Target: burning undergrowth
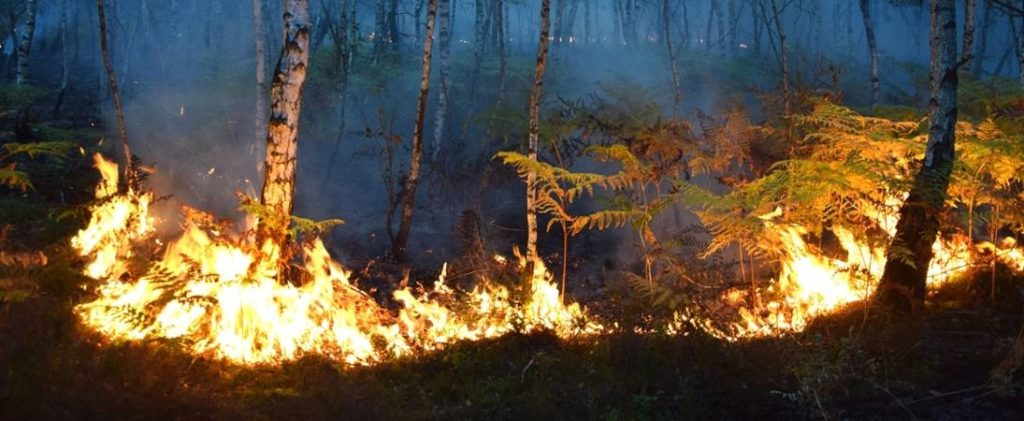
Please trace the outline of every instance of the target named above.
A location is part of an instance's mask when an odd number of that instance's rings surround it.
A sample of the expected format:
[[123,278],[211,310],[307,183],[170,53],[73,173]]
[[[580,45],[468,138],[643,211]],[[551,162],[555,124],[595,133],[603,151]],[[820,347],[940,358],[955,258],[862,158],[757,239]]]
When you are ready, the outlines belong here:
[[[366,364],[442,347],[455,341],[489,338],[515,331],[551,330],[561,337],[597,333],[603,326],[589,318],[579,304],[563,304],[557,288],[541,263],[536,265],[524,297],[514,297],[511,290],[495,283],[483,282],[470,291],[457,291],[445,285],[444,270],[431,289],[417,290],[406,287],[393,292],[398,311],[386,309],[357,287],[348,271],[331,258],[319,238],[303,241],[287,275],[278,273],[283,247],[270,241],[257,245],[250,235],[231,233],[229,226],[208,223],[210,218],[198,212],[187,212],[183,233],[164,247],[153,234],[155,222],[148,212],[153,196],[148,193],[132,192],[117,195],[117,166],[96,155],[96,165],[103,176],[90,222],[71,242],[87,262],[84,273],[103,282],[96,299],[75,309],[83,322],[113,340],[178,339],[196,353],[243,363],[277,362],[313,353],[327,356],[349,364]],[[525,260],[510,262],[498,256],[499,264],[525,266]],[[146,250],[153,250],[154,259],[146,259]]]
[[[82,322],[112,340],[174,339],[194,353],[244,364],[274,363],[315,353],[349,364],[363,365],[439,349],[458,341],[474,341],[519,332],[549,331],[564,338],[627,330],[646,334],[653,331],[599,322],[576,303],[564,304],[559,289],[540,261],[517,289],[485,278],[470,289],[454,288],[445,282],[445,269],[431,287],[399,286],[386,306],[359,287],[349,271],[331,257],[318,237],[312,236],[286,248],[269,240],[257,245],[251,231],[240,230],[205,213],[186,209],[182,235],[164,244],[155,235],[156,220],[148,214],[153,194],[132,191],[117,194],[117,166],[97,155],[96,165],[103,177],[89,224],[71,242],[86,262],[83,273],[102,282],[96,299],[75,308]],[[833,229],[841,254],[835,257],[808,243],[807,228],[775,221],[777,213],[761,216],[765,229],[780,243],[776,280],[756,290],[730,289],[711,299],[726,304],[727,312],[679,311],[661,333],[678,334],[697,328],[725,341],[802,331],[813,318],[869,297],[876,287],[885,263],[884,246],[866,242],[838,226]],[[928,284],[934,288],[985,259],[1000,259],[1011,268],[1024,269],[1024,259],[1011,238],[998,246],[987,243],[973,245],[964,238],[950,237],[937,240]],[[903,201],[894,195],[870,213],[880,231],[892,235],[895,225],[895,211]],[[496,256],[493,263],[510,273],[522,273],[528,264],[517,252],[515,260]],[[287,273],[280,273],[282,255],[289,256]]]

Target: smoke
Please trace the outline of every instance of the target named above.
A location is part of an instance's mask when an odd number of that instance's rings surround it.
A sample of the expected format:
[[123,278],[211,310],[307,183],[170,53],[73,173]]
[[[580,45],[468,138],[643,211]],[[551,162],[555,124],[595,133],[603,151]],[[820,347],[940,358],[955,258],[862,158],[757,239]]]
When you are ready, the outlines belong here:
[[[236,192],[258,193],[265,131],[256,125],[255,59],[267,60],[269,81],[280,49],[280,8],[276,1],[265,4],[267,57],[256,58],[250,2],[184,0],[166,2],[116,1],[109,7],[113,56],[125,97],[130,139],[136,154],[157,168],[149,183],[159,194],[174,194],[163,206],[171,210],[185,204],[238,219]],[[356,55],[346,97],[340,98],[332,79],[336,61],[332,44],[340,9],[334,2],[311,2],[313,47],[300,128],[296,214],[313,218],[342,218],[348,222],[333,235],[335,248],[369,257],[381,256],[390,245],[385,224],[389,191],[396,193],[407,166],[419,75],[420,53],[415,0],[398,1],[399,57],[376,57],[373,49],[378,3],[360,0],[355,6]],[[452,112],[439,162],[428,162],[413,224],[411,248],[430,261],[448,260],[455,254],[450,236],[462,209],[473,209],[502,236],[519,238],[522,184],[490,159],[497,150],[517,149],[524,142],[525,104],[532,81],[538,29],[538,0],[521,2],[507,2],[508,113],[493,113],[498,61],[493,42],[488,40],[479,85],[471,92],[475,36],[473,2],[455,1],[452,33]],[[614,12],[615,1],[581,1],[574,11],[552,12],[553,40],[544,104],[551,111],[562,101],[586,100],[606,88],[626,87],[654,99],[666,118],[672,111],[673,87],[664,45],[660,2],[637,2],[636,10]],[[711,14],[710,2],[672,1],[670,28],[679,57],[683,118],[692,118],[698,109],[712,115],[737,102],[746,105],[755,120],[759,113],[756,92],[773,90],[778,86],[777,34],[765,30],[763,11],[751,2],[722,0],[721,19]],[[819,73],[830,64],[843,68],[841,84],[850,103],[866,103],[868,53],[859,12],[849,1],[797,1],[783,11],[781,20],[795,62],[793,80],[810,88],[831,84]],[[883,61],[883,95],[914,97],[914,70],[927,62],[927,8],[872,2]],[[99,65],[93,1],[70,1],[71,48],[80,83],[93,85],[100,99],[106,98]],[[59,0],[42,0],[36,43],[41,54],[59,54]],[[988,48],[994,56],[1011,47],[1006,19],[994,19]],[[655,223],[666,232],[690,221],[667,214]],[[434,114],[439,85],[435,62],[428,113]],[[497,121],[510,129],[499,134],[487,127]],[[344,125],[339,119],[341,104],[346,110]],[[424,133],[433,133],[431,117]],[[1005,65],[1004,77],[1016,71]]]

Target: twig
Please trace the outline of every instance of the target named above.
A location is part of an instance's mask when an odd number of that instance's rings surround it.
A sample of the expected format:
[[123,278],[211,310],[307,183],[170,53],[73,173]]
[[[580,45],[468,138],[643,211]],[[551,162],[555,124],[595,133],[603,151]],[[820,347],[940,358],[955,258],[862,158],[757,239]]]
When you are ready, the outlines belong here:
[[534,363],[537,357],[543,355],[543,352],[537,354],[532,357],[530,361],[526,364],[521,372],[521,383],[525,383],[525,375],[527,371]]
[[893,394],[891,392],[888,388],[884,388],[879,385],[873,381],[868,381],[876,388],[886,393],[896,403],[913,419],[918,419],[914,413],[897,397]]
[[989,385],[983,385],[964,389],[957,390],[936,395],[908,402],[907,401],[907,405],[911,405],[932,400],[967,393],[973,392],[990,388],[992,387]]

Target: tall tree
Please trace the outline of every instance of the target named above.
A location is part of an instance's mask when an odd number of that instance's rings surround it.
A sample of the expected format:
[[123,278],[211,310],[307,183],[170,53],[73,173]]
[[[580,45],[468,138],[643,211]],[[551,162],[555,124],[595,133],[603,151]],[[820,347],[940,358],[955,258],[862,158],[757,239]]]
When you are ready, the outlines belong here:
[[965,71],[970,71],[975,55],[975,44],[974,40],[975,26],[976,0],[965,0],[965,20],[963,36],[963,43],[961,55],[966,60],[963,66]]
[[670,0],[662,0],[663,33],[671,74],[673,85],[674,100],[673,107],[673,117],[677,116],[680,110],[682,91],[681,93],[680,81],[677,67],[675,51],[673,49],[670,23],[672,19],[671,14]]
[[555,7],[556,11],[554,30],[554,39],[556,48],[563,42],[562,38],[565,31],[565,15],[567,0],[558,0]]
[[[1021,19],[1021,24],[1017,29],[1016,35],[1013,38],[1017,44],[1016,48],[1018,59],[1018,75],[1021,87],[1021,89],[1024,89],[1024,0],[1022,0],[1020,4],[1020,8],[1017,12]],[[1012,15],[1009,19],[1013,20]]]
[[938,234],[939,222],[938,214],[944,205],[955,154],[955,128],[958,116],[957,100],[958,71],[955,0],[931,0],[931,55],[930,78],[931,98],[929,102],[929,135],[924,158],[908,197],[901,207],[895,235],[887,253],[888,257],[875,299],[885,307],[899,313],[909,313],[923,304],[928,268],[933,255],[932,246]]
[[17,49],[17,61],[15,79],[16,85],[23,85],[28,71],[27,65],[35,30],[36,22],[37,0],[26,0],[25,3],[26,8],[24,12],[25,16],[24,26],[22,31]]
[[423,130],[426,111],[431,69],[431,60],[433,41],[433,34],[438,0],[429,0],[425,30],[421,69],[421,76],[412,143],[409,174],[404,189],[404,200],[402,216],[399,229],[392,247],[392,256],[395,261],[400,262],[404,261],[415,203],[416,188],[418,183],[422,153],[422,146]]
[[270,113],[268,123],[266,154],[264,168],[264,183],[261,194],[261,203],[275,214],[272,220],[260,221],[257,233],[258,242],[271,241],[280,245],[287,241],[288,225],[294,204],[296,157],[301,99],[308,66],[310,26],[308,0],[284,0],[284,38],[281,55],[277,63],[270,91]]
[[387,13],[387,41],[389,44],[392,51],[397,53],[400,49],[401,41],[401,35],[398,16],[399,16],[399,0],[390,0]]
[[986,0],[983,4],[983,10],[980,34],[976,48],[977,54],[974,59],[971,67],[974,79],[980,79],[983,75],[983,70],[984,62],[987,51],[989,28],[991,20],[993,6]]
[[256,97],[255,122],[254,127],[256,131],[255,139],[258,139],[263,133],[268,113],[267,104],[266,67],[266,62],[265,58],[266,54],[264,21],[263,12],[263,0],[252,0],[252,4],[253,14],[252,18],[255,46],[255,65]]
[[451,48],[451,19],[452,15],[451,0],[438,0],[438,11],[440,15],[439,36],[440,47],[439,56],[440,84],[437,108],[435,116],[434,137],[434,146],[431,159],[437,160],[442,146],[442,142],[446,134],[449,104],[450,82],[449,56]]
[[356,0],[343,0],[341,7],[339,21],[337,26],[329,24],[329,30],[333,42],[337,75],[337,82],[335,86],[338,94],[337,106],[338,130],[330,156],[326,174],[322,181],[322,187],[333,179],[333,174],[336,168],[336,163],[346,130],[347,116],[346,99],[353,58],[358,37],[355,33],[356,27],[352,22],[356,21],[355,10]]
[[[538,156],[540,109],[543,81],[547,61],[549,42],[550,18],[550,0],[542,0],[540,14],[541,20],[539,46],[535,68],[534,81],[529,104],[528,157],[536,162]],[[526,195],[527,237],[527,260],[532,263],[540,257],[537,250],[537,213],[536,204],[537,200],[536,173],[531,171],[527,176]]]
[[477,91],[482,65],[486,36],[485,31],[487,24],[487,17],[485,7],[485,0],[474,0],[474,7],[475,16],[474,23],[474,44],[473,67],[471,75],[470,87],[469,92],[473,93]]
[[58,96],[55,102],[53,113],[53,118],[58,118],[63,99],[66,93],[68,85],[70,70],[70,65],[69,60],[70,52],[68,46],[68,18],[69,4],[68,0],[61,0],[60,5],[60,28],[61,60],[61,75],[60,84],[58,90]]
[[377,63],[381,58],[384,53],[385,47],[385,41],[389,32],[387,26],[387,9],[386,0],[376,0],[375,15],[375,27],[372,35],[374,56],[374,63]]
[[506,48],[505,21],[504,4],[503,0],[494,0],[495,23],[497,32],[498,74],[498,91],[496,103],[497,108],[503,106],[506,88]]
[[873,24],[870,13],[870,0],[859,0],[860,8],[862,13],[866,36],[870,54],[871,72],[871,103],[872,107],[877,106],[879,101],[880,82],[879,73],[879,54]]
[[731,55],[736,51],[738,43],[737,39],[738,35],[739,16],[740,11],[737,7],[736,0],[729,0],[727,5],[728,17],[728,38],[727,53]]
[[133,188],[131,184],[135,178],[132,165],[132,156],[129,144],[125,119],[117,77],[111,58],[108,40],[105,6],[105,0],[96,0],[102,58],[115,111],[124,161],[123,168],[119,190],[124,191]]
[[791,2],[785,3],[782,9],[779,8],[776,0],[755,0],[766,29],[771,46],[777,58],[780,70],[783,94],[783,103],[784,115],[787,119],[787,139],[790,135],[790,126],[788,117],[791,115],[791,103],[789,81],[789,74],[786,33],[783,26],[781,14],[784,10]]

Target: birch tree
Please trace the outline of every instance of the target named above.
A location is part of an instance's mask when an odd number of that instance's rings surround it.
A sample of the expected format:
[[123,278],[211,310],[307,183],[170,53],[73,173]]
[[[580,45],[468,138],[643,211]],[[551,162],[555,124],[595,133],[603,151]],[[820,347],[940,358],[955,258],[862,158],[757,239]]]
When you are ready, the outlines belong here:
[[439,55],[439,70],[440,84],[434,130],[434,146],[431,158],[436,161],[439,155],[445,135],[449,107],[450,77],[449,57],[451,46],[451,0],[438,0],[438,12],[440,16],[439,35],[440,48]]
[[119,186],[119,191],[125,191],[133,188],[132,183],[135,178],[132,165],[132,156],[129,144],[126,124],[117,77],[112,61],[108,41],[107,25],[105,7],[105,0],[96,0],[102,60],[108,81],[108,86],[114,106],[124,161]]
[[392,258],[398,262],[404,261],[407,244],[411,228],[411,223],[415,205],[415,196],[419,177],[422,152],[423,131],[427,102],[431,69],[431,58],[433,42],[433,36],[438,0],[429,0],[424,38],[424,44],[422,56],[421,75],[412,143],[409,174],[406,180],[402,215],[399,229],[392,247]]
[[474,41],[473,66],[469,92],[476,92],[478,85],[481,72],[486,37],[485,30],[487,26],[485,8],[485,0],[474,0],[474,11],[475,15],[474,22]]
[[989,27],[991,22],[992,6],[988,1],[985,0],[983,8],[984,9],[978,42],[975,48],[977,53],[974,59],[971,68],[974,79],[980,79],[983,75],[983,71],[984,61],[986,57],[989,32]]
[[67,90],[69,80],[70,68],[70,52],[68,46],[68,20],[69,4],[68,0],[61,0],[60,5],[60,34],[61,56],[61,76],[58,95],[53,110],[53,118],[58,118],[61,106]]
[[16,55],[16,66],[15,81],[16,85],[23,85],[28,72],[27,65],[35,30],[37,5],[37,0],[25,0],[25,19],[19,40]]
[[970,71],[975,57],[975,44],[974,40],[975,26],[976,0],[965,0],[965,18],[961,56],[966,60],[963,66],[965,71]]
[[901,207],[895,235],[887,253],[887,260],[875,299],[885,307],[899,313],[909,313],[923,305],[928,268],[933,255],[932,246],[938,235],[939,222],[938,214],[944,206],[955,154],[955,128],[958,117],[957,99],[959,62],[957,58],[956,9],[954,0],[931,0],[931,61],[930,70],[929,133],[924,160],[907,199]]
[[504,3],[503,0],[494,0],[495,23],[497,32],[498,75],[498,93],[496,103],[497,108],[503,106],[506,88],[506,53],[505,48],[506,44]]
[[[542,93],[543,79],[546,67],[549,44],[550,16],[550,0],[542,0],[540,14],[541,23],[539,45],[534,75],[534,81],[529,104],[528,155],[531,160],[536,161],[538,157],[539,131],[539,123],[540,117],[539,106]],[[539,257],[537,249],[537,213],[536,204],[537,198],[536,173],[531,171],[527,176],[526,193],[527,241],[527,258],[530,263],[535,262]]]
[[872,107],[878,106],[879,101],[880,86],[879,67],[879,55],[873,23],[870,12],[870,0],[859,0],[860,7],[862,14],[866,37],[870,55],[871,77],[871,103]]
[[673,117],[678,116],[680,110],[682,91],[681,93],[680,81],[677,67],[675,50],[673,50],[671,30],[670,28],[671,14],[670,0],[662,0],[663,35],[669,61],[672,80],[674,97],[673,110]]
[[308,66],[308,51],[310,30],[308,0],[286,0],[284,14],[284,40],[270,90],[270,113],[268,121],[267,142],[264,169],[264,183],[261,194],[261,204],[273,213],[274,217],[269,220],[259,222],[257,234],[258,242],[271,241],[279,245],[287,242],[287,228],[294,205],[295,176],[297,143],[302,93]]
[[1017,28],[1017,32],[1014,38],[1018,45],[1016,49],[1018,58],[1018,75],[1021,89],[1024,89],[1024,0],[1022,0],[1020,6],[1020,10],[1018,10],[1018,14],[1022,19],[1021,25]]
[[263,134],[268,112],[267,108],[266,65],[265,57],[266,53],[264,20],[263,13],[263,0],[251,0],[253,12],[252,20],[254,36],[255,56],[256,106],[255,112],[254,127],[256,131],[256,140]]

